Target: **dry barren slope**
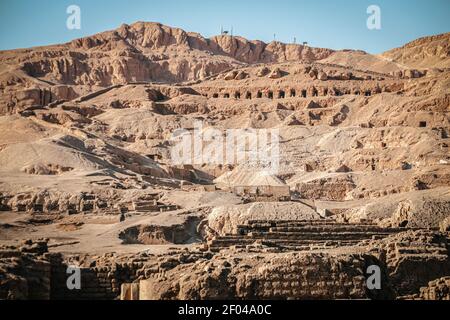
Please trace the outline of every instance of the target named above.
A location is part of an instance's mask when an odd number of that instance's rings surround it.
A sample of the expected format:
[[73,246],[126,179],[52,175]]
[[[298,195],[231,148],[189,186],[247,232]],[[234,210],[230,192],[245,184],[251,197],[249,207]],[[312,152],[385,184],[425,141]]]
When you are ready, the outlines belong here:
[[401,64],[410,68],[450,68],[450,33],[445,33],[443,34],[420,38],[401,47],[390,50],[382,54],[381,57],[385,58],[397,63]]

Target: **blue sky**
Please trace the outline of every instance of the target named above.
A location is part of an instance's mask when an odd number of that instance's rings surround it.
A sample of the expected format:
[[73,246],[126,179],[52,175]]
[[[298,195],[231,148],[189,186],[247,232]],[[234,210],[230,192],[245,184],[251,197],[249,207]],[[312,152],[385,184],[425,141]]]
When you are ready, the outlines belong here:
[[[52,44],[66,42],[73,39],[116,28],[123,23],[132,23],[136,21],[156,21],[165,24],[200,33],[206,37],[218,34],[222,25],[227,29],[233,26],[234,34],[251,39],[257,39],[269,42],[273,40],[275,33],[277,41],[292,42],[295,36],[298,42],[307,41],[311,46],[338,49],[360,49],[373,53],[378,53],[404,44],[421,36],[450,32],[450,0],[269,0],[117,0],[0,0],[0,50]],[[81,30],[67,30],[66,25],[66,8],[73,3],[81,8]],[[381,8],[381,30],[370,30],[366,28],[367,7],[374,4]]]

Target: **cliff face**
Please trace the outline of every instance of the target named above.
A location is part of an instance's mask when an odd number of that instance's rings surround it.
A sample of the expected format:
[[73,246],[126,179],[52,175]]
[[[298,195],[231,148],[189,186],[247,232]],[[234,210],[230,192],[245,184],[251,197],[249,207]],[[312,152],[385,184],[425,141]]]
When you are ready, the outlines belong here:
[[239,62],[251,64],[256,63],[281,62],[289,60],[295,60],[304,59],[317,60],[322,59],[330,55],[333,51],[328,49],[312,48],[299,45],[290,44],[285,44],[278,42],[271,42],[270,45],[258,40],[250,41],[241,37],[234,37],[226,35],[217,36],[207,39],[196,33],[188,33],[183,30],[166,26],[156,23],[147,23],[139,22],[131,25],[123,25],[117,30],[99,34],[95,36],[76,40],[70,43],[73,48],[81,48],[85,49],[98,48],[104,50],[113,50],[118,46],[123,49],[127,48],[136,50],[143,53],[149,53],[149,51],[165,51],[170,58],[172,51],[182,52],[189,51],[192,56],[195,50],[203,51],[208,55],[217,55],[231,58]]
[[332,50],[311,48],[298,45],[288,45],[276,42],[268,44],[260,41],[249,41],[241,37],[219,36],[207,40],[197,33],[188,33],[183,30],[154,23],[137,22],[131,25],[123,25],[115,30],[100,33],[92,36],[74,40],[66,44],[7,51],[0,52],[0,114],[15,112],[31,105],[39,105],[60,100],[68,100],[90,91],[94,88],[134,82],[160,82],[171,83],[198,80],[245,64],[279,62],[291,60],[306,60],[311,61],[321,59],[331,54]]
[[420,39],[409,44],[402,48],[392,50],[379,57],[351,50],[335,52],[329,49],[313,48],[306,46],[276,42],[266,43],[257,40],[251,41],[244,38],[221,35],[207,39],[196,33],[190,33],[178,28],[173,28],[156,23],[137,22],[131,25],[122,25],[118,29],[75,40],[65,44],[0,52],[0,114],[15,113],[31,106],[40,106],[64,100],[70,100],[96,90],[114,85],[138,82],[154,82],[173,83],[202,80],[211,76],[237,67],[262,63],[266,64],[290,61],[302,61],[309,62],[321,60],[322,62],[347,66],[355,66],[361,69],[386,73],[400,69],[401,64],[426,67],[449,66],[449,34]]
[[331,54],[332,50],[308,48],[298,45],[288,45],[276,42],[269,44],[259,41],[249,41],[241,37],[221,36],[206,39],[198,34],[186,32],[180,29],[164,26],[160,24],[139,22],[131,25],[123,25],[115,30],[76,40],[64,45],[11,51],[0,53],[0,62],[25,71],[27,75],[62,84],[91,85],[106,86],[121,83],[137,81],[152,81],[175,82],[201,79],[244,63],[277,62],[292,60],[315,60],[324,58]]
[[404,65],[410,68],[450,68],[450,33],[447,33],[438,35],[420,38],[407,44],[402,47],[390,50],[382,54],[382,56],[388,59]]

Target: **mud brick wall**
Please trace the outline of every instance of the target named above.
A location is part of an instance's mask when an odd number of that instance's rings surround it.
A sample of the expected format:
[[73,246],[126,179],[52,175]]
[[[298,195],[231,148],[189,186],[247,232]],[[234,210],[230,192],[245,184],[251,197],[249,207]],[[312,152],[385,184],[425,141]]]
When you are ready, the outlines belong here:
[[[259,253],[255,256],[246,256],[237,258],[230,250],[229,255],[225,252],[215,255],[211,260],[190,264],[184,264],[164,273],[163,276],[153,276],[140,282],[140,299],[189,299],[336,299],[343,298],[366,299],[386,299],[394,297],[387,275],[386,267],[373,256],[357,254],[353,255],[334,255],[303,253],[269,254]],[[380,265],[382,290],[369,290],[366,284],[367,276],[366,272],[368,265]]]
[[399,297],[400,300],[443,300],[450,301],[450,276],[446,276],[448,277],[443,277],[429,282],[427,286],[421,287],[419,293]]
[[302,198],[309,199],[321,199],[328,200],[343,201],[348,193],[355,189],[355,185],[351,178],[331,178],[327,179],[319,179],[319,180],[310,182],[297,184],[295,190],[299,192]]
[[400,296],[413,294],[419,291],[421,287],[426,286],[428,282],[442,277],[450,275],[450,240],[446,234],[439,233],[428,230],[423,230],[411,231],[412,230],[385,238],[380,246],[374,250],[380,252],[380,257],[385,256],[391,282]]
[[[171,269],[183,263],[191,263],[201,258],[210,257],[210,254],[204,253],[193,254],[182,252],[169,256],[158,256],[148,255],[144,253],[136,255],[118,257],[114,255],[107,257],[104,256],[97,259],[94,257],[90,257],[81,263],[77,260],[81,257],[76,256],[70,257],[64,257],[59,254],[48,254],[48,258],[51,263],[51,299],[64,300],[110,300],[119,298],[122,284],[137,282],[142,279]],[[67,267],[80,265],[81,275],[81,290],[68,290],[66,281],[71,274],[67,274]]]
[[424,300],[450,300],[450,277],[444,277],[439,279],[429,282],[428,287],[422,287],[420,290],[420,298]]
[[29,243],[18,248],[8,247],[4,247],[0,248],[0,299],[23,299],[44,300],[50,298],[50,291],[51,267],[50,263],[43,258],[39,253],[42,243],[35,244]]
[[120,294],[120,288],[122,283],[127,283],[136,281],[140,265],[133,263],[114,264],[102,266],[84,267],[80,267],[81,279],[81,288],[70,290],[67,287],[67,279],[71,276],[67,272],[67,268],[72,264],[67,261],[63,261],[61,256],[54,256],[52,260],[51,279],[51,299],[64,300],[109,300],[116,299]]
[[238,296],[244,298],[252,298],[265,299],[347,299],[386,298],[391,295],[390,286],[385,273],[382,279],[382,290],[378,292],[368,290],[366,282],[367,278],[366,270],[369,265],[378,265],[383,268],[380,262],[371,256],[361,255],[331,256],[310,254],[312,255],[301,255],[297,257],[289,256],[279,259],[275,258],[268,264],[257,269],[257,272],[244,277],[244,281],[238,281],[237,292]]

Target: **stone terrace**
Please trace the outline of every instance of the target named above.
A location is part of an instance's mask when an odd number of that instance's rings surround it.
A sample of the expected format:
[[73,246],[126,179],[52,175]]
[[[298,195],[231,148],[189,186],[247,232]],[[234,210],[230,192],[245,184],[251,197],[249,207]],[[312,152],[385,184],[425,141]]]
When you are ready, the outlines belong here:
[[229,234],[225,236],[217,236],[210,240],[207,244],[208,249],[214,252],[229,247],[244,248],[255,243],[277,248],[283,250],[296,250],[294,251],[322,249],[356,245],[366,240],[382,239],[392,234],[398,233],[407,230],[404,228],[383,228],[371,223],[360,223],[356,224],[344,223],[340,223],[330,220],[294,221],[263,221],[253,220],[237,227],[237,234]]

